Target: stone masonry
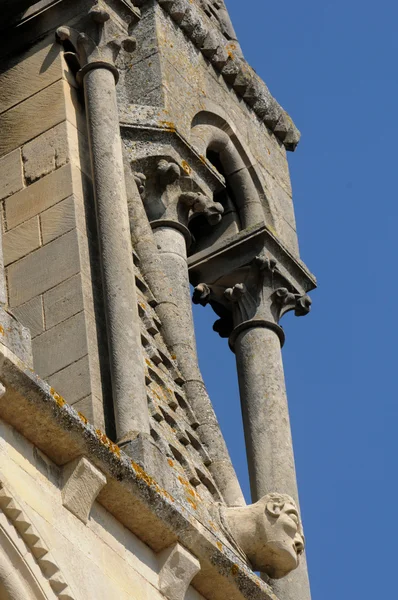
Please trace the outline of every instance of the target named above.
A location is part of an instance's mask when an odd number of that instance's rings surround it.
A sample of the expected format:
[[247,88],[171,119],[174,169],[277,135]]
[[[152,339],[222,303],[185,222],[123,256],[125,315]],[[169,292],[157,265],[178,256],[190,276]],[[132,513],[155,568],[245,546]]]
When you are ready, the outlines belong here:
[[[280,323],[285,313],[309,314],[315,279],[300,259],[286,152],[295,150],[301,136],[294,123],[246,61],[224,0],[0,0],[3,11],[0,47],[0,196],[2,211],[0,266],[0,600],[13,600],[226,600],[311,600],[281,352],[286,334]],[[226,338],[236,357],[252,497],[246,505],[198,365],[191,302],[215,311],[214,334]]]

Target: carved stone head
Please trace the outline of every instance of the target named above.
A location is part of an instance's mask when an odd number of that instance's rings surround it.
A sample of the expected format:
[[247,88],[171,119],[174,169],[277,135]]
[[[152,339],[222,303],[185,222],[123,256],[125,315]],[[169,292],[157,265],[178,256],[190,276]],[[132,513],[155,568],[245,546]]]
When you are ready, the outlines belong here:
[[280,579],[299,566],[299,558],[304,550],[304,539],[302,525],[296,504],[290,496],[282,494],[270,494],[265,496],[256,503],[246,507],[228,508],[223,509],[223,520],[229,535],[237,546],[250,562],[253,570],[260,571],[275,579]]

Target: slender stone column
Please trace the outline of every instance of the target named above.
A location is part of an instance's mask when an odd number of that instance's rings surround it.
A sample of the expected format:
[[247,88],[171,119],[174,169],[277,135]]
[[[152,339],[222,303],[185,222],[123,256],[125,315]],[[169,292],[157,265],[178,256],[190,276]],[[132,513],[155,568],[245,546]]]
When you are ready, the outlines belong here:
[[[121,45],[119,41],[115,41],[115,32],[106,27],[111,15],[105,10],[96,5],[89,13],[94,23],[93,34],[80,34],[66,27],[59,28],[57,33],[60,40],[68,39],[74,43],[81,66],[77,79],[84,85],[88,132],[94,189],[104,295],[117,438],[119,443],[127,442],[140,433],[149,433],[149,417],[146,397],[145,380],[135,282],[126,189],[115,85],[118,77],[118,72],[114,64]],[[134,40],[126,39],[124,48],[133,50]]]
[[275,492],[290,494],[297,502],[298,496],[289,416],[279,336],[275,331],[262,327],[252,327],[237,335],[234,347],[236,358],[249,469],[253,503],[268,493]]
[[[193,301],[204,305],[209,302],[221,317],[214,327],[222,336],[229,336],[229,343],[236,356],[242,413],[253,503],[270,493],[289,494],[299,504],[291,431],[281,350],[284,340],[284,333],[278,321],[288,310],[294,310],[298,317],[309,312],[311,302],[308,296],[290,291],[293,285],[283,277],[275,261],[264,255],[258,257],[250,264],[220,279],[213,285],[200,284],[195,290]],[[310,600],[310,590],[305,558],[296,570],[272,587],[279,590],[281,600]]]

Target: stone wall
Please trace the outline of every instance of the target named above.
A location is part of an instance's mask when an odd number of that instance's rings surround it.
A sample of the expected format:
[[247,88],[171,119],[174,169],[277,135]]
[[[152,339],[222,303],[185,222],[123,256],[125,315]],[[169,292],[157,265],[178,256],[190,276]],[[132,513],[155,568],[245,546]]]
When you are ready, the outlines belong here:
[[33,341],[34,370],[100,427],[104,422],[99,357],[93,286],[96,275],[96,253],[94,231],[94,209],[91,189],[89,160],[82,103],[75,81],[63,58],[63,53],[52,34],[24,52],[2,62],[0,78],[0,126],[2,133],[0,144],[0,198],[2,202],[4,260],[6,268],[9,307],[22,324],[29,327]]

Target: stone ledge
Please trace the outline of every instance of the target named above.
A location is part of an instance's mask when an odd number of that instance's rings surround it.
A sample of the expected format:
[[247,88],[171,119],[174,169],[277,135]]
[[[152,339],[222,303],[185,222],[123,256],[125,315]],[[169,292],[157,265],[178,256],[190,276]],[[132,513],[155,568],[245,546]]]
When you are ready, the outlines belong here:
[[203,568],[194,580],[194,587],[209,600],[243,600],[248,597],[252,600],[278,600],[268,585],[255,575],[241,559],[217,535],[215,531],[199,522],[191,510],[175,499],[101,431],[93,427],[82,414],[76,412],[65,400],[6,348],[0,345],[0,379],[6,390],[0,401],[0,418],[12,426],[58,465],[62,466],[84,454],[105,476],[108,482],[98,496],[98,501],[120,522],[157,553],[178,542],[195,555]]

